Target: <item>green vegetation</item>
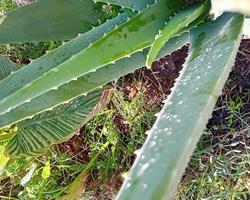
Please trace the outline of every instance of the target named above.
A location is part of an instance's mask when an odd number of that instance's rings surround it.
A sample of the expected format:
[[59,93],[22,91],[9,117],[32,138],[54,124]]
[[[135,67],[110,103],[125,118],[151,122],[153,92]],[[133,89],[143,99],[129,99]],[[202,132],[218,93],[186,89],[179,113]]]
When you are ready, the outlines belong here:
[[[153,124],[155,120],[155,114],[159,111],[159,107],[153,107],[149,109],[143,99],[143,94],[139,93],[135,97],[130,98],[115,87],[111,99],[111,107],[98,113],[96,117],[84,126],[79,137],[85,142],[83,143],[76,140],[68,144],[72,148],[72,152],[65,151],[69,149],[66,144],[51,150],[49,154],[35,159],[26,158],[22,157],[11,162],[5,172],[10,179],[4,179],[1,183],[1,191],[8,196],[8,194],[13,197],[19,194],[18,199],[58,199],[66,192],[73,181],[85,168],[87,163],[98,153],[105,142],[107,141],[111,144],[98,158],[95,163],[95,167],[89,172],[89,185],[85,188],[84,198],[87,199],[95,198],[100,199],[111,199],[117,192],[122,179],[121,175],[128,171],[134,161],[135,155],[135,151],[142,146],[146,137],[145,133]],[[220,198],[225,199],[244,199],[249,189],[249,184],[248,171],[250,160],[249,142],[245,133],[238,133],[232,130],[232,133],[225,133],[225,135],[213,135],[211,131],[220,127],[214,126],[206,130],[206,132],[200,140],[176,194],[176,199],[194,199],[207,197],[216,199]],[[34,161],[37,165],[32,177],[24,188],[20,186],[21,181],[28,172]],[[46,179],[42,179],[42,172],[48,159],[50,160],[51,172],[50,176]],[[122,123],[128,125],[124,127],[118,127],[114,120],[114,115],[122,118]],[[238,143],[242,143],[246,148],[242,152],[235,152]],[[230,124],[224,124],[223,129],[230,128]],[[237,153],[236,162],[230,158]],[[76,146],[84,146],[79,149],[74,149],[74,142]],[[231,100],[229,104],[236,104],[238,106],[237,102]],[[234,136],[240,137],[236,140],[229,137]],[[223,153],[227,148],[227,155]],[[80,155],[86,155],[83,159]],[[218,141],[217,137],[223,138]]]
[[[244,117],[240,116],[244,102],[240,97],[227,99],[226,105],[228,114],[225,119],[228,135],[219,140],[214,141],[213,126],[209,127],[202,136],[208,120],[231,70],[240,43],[242,27],[245,19],[244,14],[226,13],[214,20],[210,12],[211,4],[209,0],[205,0],[193,5],[181,0],[176,1],[162,0],[156,2],[151,0],[137,1],[115,1],[104,0],[97,4],[93,0],[75,1],[54,1],[40,0],[29,5],[7,13],[3,12],[0,27],[0,52],[3,56],[0,61],[5,64],[0,66],[1,77],[0,84],[0,139],[1,145],[0,180],[0,199],[76,199],[81,196],[84,198],[111,199],[118,193],[116,200],[131,199],[171,199],[179,183],[175,198],[180,199],[247,199],[249,195],[249,140],[244,131],[229,128],[234,124],[234,120],[240,118],[246,130],[249,126]],[[149,106],[144,86],[132,88],[129,95],[124,92],[123,80],[119,78],[140,68],[145,64],[149,67],[157,59],[164,55],[168,55],[189,41],[190,45],[188,58],[174,87],[164,106],[160,103]],[[1,9],[7,11],[17,7],[10,1],[1,1]],[[121,188],[121,174],[124,174],[125,180]],[[68,23],[72,18],[76,18],[76,23]],[[167,98],[162,94],[160,102]],[[189,161],[189,166],[183,174]],[[44,14],[42,18],[40,12]]]
[[[250,156],[249,145],[247,141],[250,138],[245,134],[235,133],[220,135],[214,135],[210,132],[207,132],[201,139],[192,157],[189,165],[177,192],[177,199],[207,199],[248,199],[250,194],[249,179],[249,171],[248,171],[250,160]],[[239,145],[239,144],[243,145],[242,150],[237,150]],[[221,137],[218,143],[213,142],[219,139],[215,137]],[[230,138],[232,137],[237,137],[237,140]]]

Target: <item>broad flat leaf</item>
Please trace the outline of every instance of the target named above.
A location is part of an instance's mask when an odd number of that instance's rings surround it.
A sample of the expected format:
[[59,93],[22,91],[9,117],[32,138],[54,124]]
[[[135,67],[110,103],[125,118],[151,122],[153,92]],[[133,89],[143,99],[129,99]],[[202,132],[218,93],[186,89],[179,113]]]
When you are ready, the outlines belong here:
[[119,200],[155,200],[172,199],[178,183],[181,178],[190,158],[211,114],[233,65],[240,42],[244,16],[236,14],[224,14],[215,21],[204,23],[196,29],[191,32],[191,43],[190,54],[188,58],[177,82],[169,98],[166,102],[147,138],[137,158],[116,199]]
[[[90,93],[86,96],[81,96],[70,102],[59,106],[54,108],[53,110],[44,112],[30,119],[25,120],[17,124],[18,130],[16,134],[12,140],[7,144],[6,149],[7,154],[11,156],[17,156],[26,154],[35,156],[44,153],[49,146],[60,143],[67,140],[73,136],[76,132],[80,125],[87,122],[94,114],[91,113],[96,105],[99,101],[103,91],[98,90]],[[99,112],[96,109],[95,112]]]
[[42,174],[41,175],[43,179],[46,179],[50,177],[51,173],[50,159],[48,158],[42,171]]
[[38,0],[38,1],[22,7],[16,9],[0,17],[0,43],[13,43],[34,42],[56,40],[62,40],[71,39],[77,36],[78,33],[83,33],[89,30],[94,26],[98,25],[98,15],[94,7],[94,4],[92,0]]
[[[4,79],[10,75],[10,74],[18,69],[15,63],[14,63],[10,60],[2,55],[0,55],[0,81]],[[6,129],[0,129],[0,146],[4,145],[7,142],[16,135],[15,131],[16,132],[15,128],[8,128]],[[3,156],[0,152],[0,157],[2,156],[2,159],[4,163],[4,159]]]
[[[73,84],[84,77],[88,77],[97,70],[102,68],[121,59],[129,56],[136,52],[148,47],[154,39],[155,34],[158,32],[159,28],[163,26],[166,20],[177,10],[181,7],[184,3],[178,1],[172,2],[168,0],[161,0],[155,4],[107,34],[85,49],[71,58],[55,67],[46,73],[28,83],[22,88],[7,96],[0,103],[0,108],[1,118],[5,115],[11,115],[21,106],[32,101],[35,98],[47,93],[56,93],[63,88],[71,83]],[[5,120],[0,119],[0,127],[9,124],[16,122],[22,118],[17,119],[17,115],[13,117],[16,119],[6,118],[5,116]],[[32,116],[38,112],[29,113],[22,110],[21,114],[25,114],[25,118]],[[54,106],[66,101],[66,102],[73,98],[68,98],[63,101],[61,97],[60,103],[56,103],[58,99],[54,99]],[[67,93],[63,93],[63,96],[71,95],[71,91],[69,89]],[[36,109],[44,110],[38,106]],[[51,108],[48,104],[47,110]],[[78,94],[83,92],[78,90]],[[3,83],[0,83],[2,89]],[[10,119],[12,121],[6,121]]]
[[0,145],[4,145],[8,142],[16,135],[17,129],[15,126],[13,128],[9,128],[9,127],[1,129],[0,130]]
[[156,2],[154,1],[156,0],[96,0],[96,2],[103,2],[111,4],[119,5],[120,6],[129,8],[133,10],[139,11],[144,9],[150,5]]
[[1,145],[0,146],[0,177],[3,175],[6,165],[8,162],[10,158],[8,157],[4,154],[5,150],[5,146]]
[[[89,77],[85,77],[86,79],[83,78],[82,82],[78,82],[75,84],[71,84],[67,87],[65,87],[65,91],[67,88],[71,91],[72,95],[75,95],[74,91],[77,91],[77,88],[84,88],[87,90],[89,90],[96,87],[96,85],[103,85],[111,80],[115,80],[121,76],[121,75],[125,75],[135,70],[140,68],[145,63],[146,59],[147,51],[143,52],[139,52],[124,60],[122,60],[114,65],[107,66],[106,68],[101,70],[97,70],[96,73]],[[36,123],[34,121],[27,119],[17,125],[19,129],[17,134],[21,134],[20,140],[18,135],[12,140],[14,141],[10,143],[8,148],[10,148],[9,153],[10,155],[15,156],[24,153],[29,153],[32,151],[22,150],[23,143],[22,134],[27,134],[28,138],[30,133],[39,133],[33,128],[38,127],[40,131],[40,129]],[[161,51],[158,58],[162,56],[170,54],[172,52],[188,42],[188,34],[185,34],[181,37],[173,38]],[[2,120],[6,121],[8,117],[12,119],[12,118],[32,108],[34,109],[42,104],[44,99],[54,101],[55,97],[53,93],[52,97],[48,95],[41,96],[37,101],[31,102],[23,107],[24,111],[17,109],[17,113],[15,113],[11,116],[3,116]],[[39,154],[42,148],[47,148],[48,146],[58,140],[54,139],[46,144],[39,147],[34,151],[38,151],[38,153],[34,152],[31,154]],[[42,114],[37,116],[33,119],[40,119],[42,123],[42,127],[47,126],[46,122],[46,115]],[[51,111],[53,113],[47,112],[48,116],[52,115],[52,121],[53,119],[53,115],[57,116],[55,112]],[[58,98],[62,97],[62,94],[58,93]],[[69,132],[65,135],[71,135],[71,132]],[[26,141],[23,146],[25,146],[26,142],[28,146],[28,142]],[[66,114],[66,119],[68,119],[67,116],[67,111]],[[47,131],[47,127],[43,130]],[[45,117],[44,119],[45,121],[43,121],[43,116]],[[56,126],[60,125],[58,122]],[[40,135],[36,135],[37,137]]]
[[2,80],[11,74],[11,72],[16,71],[18,69],[15,63],[14,63],[10,60],[2,55],[0,55],[0,81]]

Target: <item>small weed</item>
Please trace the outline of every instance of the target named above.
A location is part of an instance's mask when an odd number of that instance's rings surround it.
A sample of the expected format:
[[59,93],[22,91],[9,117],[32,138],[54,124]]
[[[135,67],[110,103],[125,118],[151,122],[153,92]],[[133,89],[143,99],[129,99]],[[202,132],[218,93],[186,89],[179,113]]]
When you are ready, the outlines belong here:
[[242,106],[243,108],[243,103],[242,99],[238,96],[234,99],[236,100],[229,99],[229,101],[227,103],[228,110],[229,114],[230,115],[226,118],[229,124],[231,125],[233,122],[235,118],[240,118],[239,114],[241,110]]
[[[4,195],[8,194],[13,197],[21,199],[57,199],[63,195],[65,191],[69,186],[70,183],[75,179],[76,175],[80,173],[84,169],[85,165],[79,162],[72,158],[69,154],[65,153],[51,152],[50,156],[51,160],[50,167],[51,165],[51,175],[47,178],[42,178],[42,172],[48,157],[44,156],[39,158],[33,159],[28,159],[23,157],[12,161],[8,166],[6,170],[6,174],[7,178],[1,181],[0,184],[2,188],[0,194],[0,195]],[[27,183],[21,184],[26,176],[28,174],[34,163],[36,164],[36,168],[31,178],[27,180]]]
[[25,64],[27,64],[33,60],[34,60],[40,57],[46,53],[48,51],[50,51],[56,48],[62,44],[62,42],[40,42],[42,43],[30,44],[32,43],[18,44],[4,45],[0,45],[0,54],[4,55],[8,57],[12,60],[18,65],[21,66]]
[[[119,187],[115,188],[115,185],[120,184],[122,180],[121,178],[121,174],[129,169],[135,158],[135,151],[139,149],[144,142],[146,137],[145,133],[152,125],[155,120],[154,114],[157,111],[145,112],[145,104],[143,98],[143,94],[139,92],[136,96],[130,99],[122,92],[115,89],[113,96],[108,109],[101,112],[91,122],[87,124],[83,130],[83,134],[90,148],[90,154],[94,155],[99,151],[101,146],[107,141],[109,141],[110,145],[108,149],[100,156],[96,163],[96,169],[91,172],[92,185],[98,179],[98,190],[95,186],[95,191],[93,191],[93,187],[89,187],[87,192],[88,196],[92,192],[101,199],[111,199]],[[106,198],[98,196],[104,194],[107,189]],[[112,182],[112,189],[110,189],[110,182]]]
[[[217,199],[224,200],[247,200],[250,196],[249,178],[250,172],[250,138],[245,128],[240,132],[236,132],[235,129],[231,129],[231,121],[229,120],[219,129],[212,126],[204,133],[192,157],[188,167],[176,194],[176,199],[187,199],[191,200],[194,199],[213,200]],[[240,114],[244,102],[238,97],[234,102],[232,99],[228,102],[229,114],[229,119],[236,117]],[[242,119],[243,125],[248,124]]]
[[1,15],[7,12],[8,11],[13,9],[17,7],[13,2],[12,0],[0,0],[0,15]]

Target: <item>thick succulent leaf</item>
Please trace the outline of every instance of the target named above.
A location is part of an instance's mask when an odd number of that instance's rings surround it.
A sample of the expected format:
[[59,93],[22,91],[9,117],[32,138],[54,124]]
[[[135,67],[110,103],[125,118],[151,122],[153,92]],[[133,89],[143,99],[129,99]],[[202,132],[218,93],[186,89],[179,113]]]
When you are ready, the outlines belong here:
[[203,18],[200,18],[203,14],[209,11],[209,5],[208,0],[207,2],[202,4],[193,6],[185,9],[176,14],[166,25],[160,32],[156,37],[150,50],[147,58],[146,65],[147,67],[151,67],[152,64],[160,50],[169,39],[181,33],[186,30],[186,26],[187,27],[191,29],[192,27],[188,26],[193,23],[191,22],[196,22],[192,25],[196,26],[197,21],[197,19],[199,19],[203,20]]
[[[98,90],[90,93],[86,96],[81,96],[66,104],[61,105],[57,107],[50,111],[44,112],[30,119],[25,120],[17,124],[18,129],[13,139],[7,144],[6,149],[7,154],[11,156],[17,156],[25,154],[32,155],[38,155],[45,151],[48,147],[54,144],[60,143],[67,140],[74,135],[76,131],[82,123],[86,123],[93,115],[91,113],[98,102],[102,94],[102,90]],[[96,113],[99,110],[95,110]]]
[[[133,72],[143,66],[146,60],[146,56],[148,52],[148,48],[147,50],[133,54],[130,58],[125,58],[113,64],[108,65],[96,71],[83,76],[76,80],[63,85],[56,90],[53,90],[37,97],[26,103],[21,105],[15,109],[3,115],[0,115],[0,127],[8,125],[21,119],[28,118],[44,110],[49,109],[55,105],[56,105],[80,95],[88,92],[109,82],[117,79],[122,76],[127,74]],[[160,57],[169,54],[183,45],[187,43],[189,39],[188,34],[183,34],[183,35],[172,39],[161,51],[158,56]]]
[[234,63],[241,37],[241,33],[244,17],[237,14],[225,14],[215,21],[205,23],[191,32],[191,48],[189,56],[178,80],[170,96],[159,115],[159,116],[153,127],[150,131],[148,137],[137,158],[116,199],[119,200],[142,200],[171,199],[193,151],[206,125],[208,119],[222,90],[224,84]]
[[92,43],[101,38],[105,34],[113,30],[117,26],[118,26],[127,21],[128,16],[127,14],[123,14],[95,28],[84,34],[79,35],[78,37],[68,42],[54,50],[47,53],[47,54],[25,66],[16,72],[11,74],[8,78],[0,82],[0,100],[25,86],[27,84],[31,81],[35,79],[62,63],[69,59],[74,55],[78,53],[88,46]]
[[94,2],[91,0],[38,0],[38,1],[22,7],[16,9],[0,17],[0,43],[12,43],[33,42],[55,40],[61,40],[70,39],[76,37],[78,33],[83,33],[89,30],[94,26],[98,25],[98,15],[94,7]]
[[248,0],[211,0],[212,6],[211,13],[215,15],[215,18],[224,12],[239,12],[243,14],[249,15],[250,17],[250,1]]
[[18,68],[15,63],[10,60],[2,55],[0,55],[0,81],[4,79],[12,73],[10,72],[16,71]]
[[133,10],[140,11],[146,8],[150,5],[156,2],[154,1],[156,0],[94,0],[97,2],[104,2],[109,4],[113,4],[128,8],[129,8]]
[[247,36],[248,37],[250,37],[250,19],[249,18],[245,18],[245,21],[243,30],[243,34]]
[[130,56],[130,55],[147,47],[152,43],[155,35],[169,17],[171,15],[183,5],[184,3],[178,1],[172,2],[168,0],[162,0],[139,14],[127,22],[110,32],[102,38],[71,58],[34,80],[25,85],[24,87],[3,99],[0,103],[0,111],[1,115],[7,113],[18,106],[27,102],[29,102],[34,98],[49,91],[56,90],[62,85],[71,81],[75,81],[80,77],[87,74],[116,61],[122,58]]

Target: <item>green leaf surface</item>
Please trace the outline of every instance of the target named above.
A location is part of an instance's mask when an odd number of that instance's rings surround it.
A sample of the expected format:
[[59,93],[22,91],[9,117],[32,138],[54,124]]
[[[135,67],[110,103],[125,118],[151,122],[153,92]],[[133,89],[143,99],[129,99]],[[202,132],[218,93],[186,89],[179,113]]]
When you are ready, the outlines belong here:
[[224,14],[215,21],[205,23],[191,32],[191,45],[190,54],[170,96],[166,102],[147,138],[137,158],[116,199],[121,200],[168,200],[172,199],[178,183],[181,178],[190,158],[211,114],[233,65],[240,42],[244,17],[237,14]]
[[0,17],[0,43],[12,43],[35,42],[43,41],[60,40],[72,39],[78,35],[78,33],[83,33],[90,30],[94,26],[98,25],[98,14],[94,7],[94,2],[91,0],[38,0],[38,1],[22,7],[16,9]]
[[12,131],[14,130],[10,130],[12,129],[6,131],[0,130],[0,145],[4,145],[12,139],[16,134],[16,130]]
[[4,79],[12,73],[10,72],[16,71],[18,68],[15,63],[10,60],[2,55],[0,55],[0,81]]
[[73,136],[81,124],[85,123],[92,117],[93,117],[91,113],[96,105],[99,101],[102,94],[102,90],[98,90],[90,93],[86,96],[81,96],[77,98],[66,104],[61,105],[54,108],[53,110],[44,112],[30,119],[25,120],[17,124],[18,129],[13,139],[7,144],[6,149],[7,154],[13,157],[21,155],[29,155],[36,156],[43,153],[51,145],[60,143],[67,140]]
[[[0,127],[3,126],[8,125],[21,119],[27,118],[31,116],[44,110],[49,109],[55,105],[56,105],[80,95],[88,92],[109,82],[117,79],[122,76],[133,72],[137,69],[141,68],[144,64],[146,60],[146,56],[148,52],[148,48],[147,50],[133,54],[130,58],[126,58],[119,61],[114,64],[108,65],[96,71],[83,76],[76,81],[72,81],[60,87],[56,90],[51,91],[37,97],[26,103],[19,106],[15,109],[3,115],[0,115]],[[158,58],[169,54],[182,46],[188,42],[189,38],[188,34],[183,34],[182,36],[174,38],[162,49],[158,56]]]
[[109,4],[113,4],[128,8],[132,9],[133,10],[140,11],[144,9],[150,5],[156,2],[154,1],[156,0],[96,0],[96,2],[104,2]]
[[250,38],[250,19],[249,18],[245,18],[245,21],[243,30],[243,34],[248,37]]
[[[160,32],[159,35],[157,35],[155,40],[150,50],[147,58],[146,65],[149,69],[150,68],[160,50],[169,39],[185,31],[186,31],[187,26],[189,29],[193,28],[189,26],[192,22],[196,22],[194,25],[196,27],[197,19],[201,16],[206,12],[209,11],[209,7],[208,0],[207,2],[202,4],[193,6],[181,11],[174,16],[166,25]],[[202,20],[203,22],[203,18],[200,18]]]
[[[32,101],[32,99],[47,92],[56,92],[59,88],[65,84],[76,81],[81,77],[96,71],[96,70],[116,61],[122,58],[130,56],[130,55],[147,47],[151,44],[159,30],[174,12],[181,8],[184,3],[177,1],[173,3],[168,0],[161,0],[155,4],[115,29],[82,51],[71,58],[32,81],[28,83],[22,88],[12,94],[6,96],[0,103],[0,115],[7,114],[18,106]],[[0,127],[2,123],[8,123],[0,120]],[[0,87],[2,87],[4,83],[0,83]],[[9,123],[15,122],[13,121]]]
[[110,20],[103,24],[99,26],[94,28],[88,32],[80,35],[76,38],[68,42],[54,50],[49,52],[45,55],[38,59],[23,67],[19,70],[12,74],[8,78],[3,81],[0,81],[0,100],[9,95],[20,89],[33,80],[37,78],[47,72],[56,67],[60,64],[71,58],[74,55],[86,48],[92,43],[101,38],[105,34],[113,30],[117,26],[118,26],[127,21],[128,15],[126,14],[121,14],[114,19]]
[[46,179],[50,177],[51,173],[50,158],[48,158],[42,171],[41,177],[44,179]]
[[235,12],[242,13],[242,14],[250,16],[250,1],[248,0],[215,0],[211,0],[212,5],[211,14],[212,12],[215,16],[216,17],[220,15],[221,13],[226,12]]
[[0,177],[4,174],[5,168],[10,158],[5,155],[5,146],[1,145],[0,146]]

